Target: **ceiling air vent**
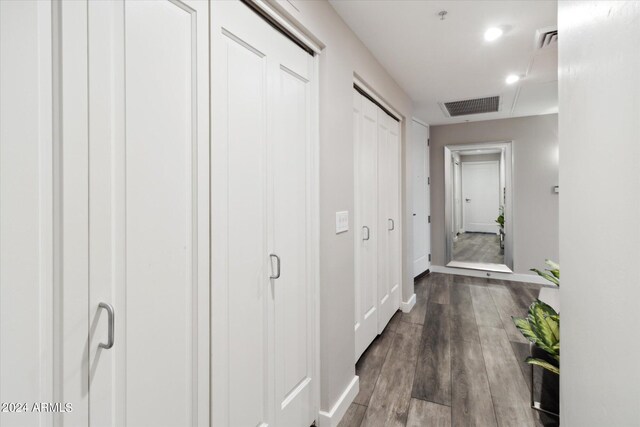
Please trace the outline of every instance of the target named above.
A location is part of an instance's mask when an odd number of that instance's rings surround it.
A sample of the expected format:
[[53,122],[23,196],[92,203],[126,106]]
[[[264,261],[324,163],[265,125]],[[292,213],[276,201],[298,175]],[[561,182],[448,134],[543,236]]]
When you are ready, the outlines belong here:
[[557,44],[558,35],[558,31],[556,27],[546,27],[536,31],[535,39],[536,49],[543,49],[547,47],[553,46]]
[[499,103],[500,97],[498,96],[481,98],[449,102],[445,102],[444,106],[450,117],[452,117],[476,114],[484,113],[497,112],[499,109]]

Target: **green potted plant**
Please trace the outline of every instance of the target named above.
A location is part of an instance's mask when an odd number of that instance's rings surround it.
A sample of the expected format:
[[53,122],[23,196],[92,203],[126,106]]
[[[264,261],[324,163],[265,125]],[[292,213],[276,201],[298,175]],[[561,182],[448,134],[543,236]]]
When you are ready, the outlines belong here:
[[[526,319],[513,317],[514,324],[530,342],[530,356],[526,358],[525,362],[531,365],[531,407],[537,410],[555,417],[559,417],[559,388],[560,358],[560,315],[552,306],[541,300],[543,290],[552,291],[547,297],[555,297],[558,289],[542,288],[540,297],[533,302],[529,307]],[[558,264],[549,260],[545,260],[549,268],[544,270],[530,269],[559,288],[560,284],[560,268]],[[534,396],[534,373],[533,366],[538,366],[542,368],[542,392],[541,401],[535,401]]]
[[[559,313],[545,302],[536,299],[529,307],[527,318],[519,318],[513,317],[514,324],[526,338],[540,349],[547,353],[555,363],[538,358],[530,357],[526,358],[527,363],[540,366],[545,369],[556,374],[560,373],[560,320]],[[558,264],[549,260],[545,261],[550,268],[543,271],[538,269],[530,269],[559,288],[560,284],[560,268]]]

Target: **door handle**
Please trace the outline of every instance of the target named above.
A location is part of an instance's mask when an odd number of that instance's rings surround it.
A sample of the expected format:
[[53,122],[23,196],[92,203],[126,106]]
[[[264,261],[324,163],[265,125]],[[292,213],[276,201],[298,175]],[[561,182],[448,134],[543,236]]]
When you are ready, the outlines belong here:
[[[363,236],[362,240],[364,240],[365,241],[370,239],[370,231],[368,226],[363,226],[362,228],[363,232]],[[364,233],[366,230],[366,234]]]
[[388,219],[390,228],[388,228],[389,231],[393,231],[395,228],[395,223],[393,219],[390,218]]
[[114,330],[115,316],[113,307],[109,303],[99,302],[99,308],[106,309],[108,316],[108,340],[107,344],[101,343],[100,342],[99,347],[106,349],[111,349],[114,344]]
[[470,202],[472,200],[468,198],[465,198],[466,203],[467,202]]
[[270,277],[270,279],[276,279],[280,278],[281,272],[281,262],[279,256],[275,254],[270,254],[270,258],[275,258],[276,262],[276,274],[272,274]]

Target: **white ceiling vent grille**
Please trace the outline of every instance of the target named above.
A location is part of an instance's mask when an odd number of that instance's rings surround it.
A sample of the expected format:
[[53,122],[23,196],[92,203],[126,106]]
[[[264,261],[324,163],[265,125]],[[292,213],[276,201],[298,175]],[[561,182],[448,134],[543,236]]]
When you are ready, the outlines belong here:
[[558,36],[558,32],[557,27],[546,27],[536,31],[535,40],[535,45],[536,49],[543,49],[548,47],[557,45]]
[[468,115],[486,113],[495,112],[499,111],[500,96],[492,96],[490,97],[456,101],[446,102],[445,101],[444,106],[450,117],[454,117]]

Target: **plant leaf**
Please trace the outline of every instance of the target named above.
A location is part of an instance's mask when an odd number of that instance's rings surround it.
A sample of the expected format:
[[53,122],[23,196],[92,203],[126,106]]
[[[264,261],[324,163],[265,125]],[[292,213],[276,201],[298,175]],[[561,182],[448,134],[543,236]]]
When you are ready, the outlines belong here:
[[531,332],[528,334],[523,333],[527,338],[531,340],[540,348],[559,360],[559,322],[553,319],[559,319],[558,315],[553,308],[540,300],[536,300],[531,305],[528,312],[527,321]]
[[525,362],[530,364],[539,366],[554,373],[559,375],[560,371],[559,367],[555,366],[548,362],[541,359],[529,357],[525,360]]
[[549,259],[546,259],[545,262],[551,269],[552,270],[560,270],[560,265],[557,263]]
[[535,333],[532,329],[528,319],[512,317],[512,319],[517,329],[522,333],[525,338],[534,343],[537,343],[537,337]]
[[559,279],[559,271],[558,273],[558,277],[557,277],[553,274],[549,274],[548,272],[539,270],[540,269],[537,269],[533,268],[529,270],[535,272],[540,276],[559,287],[560,286]]

